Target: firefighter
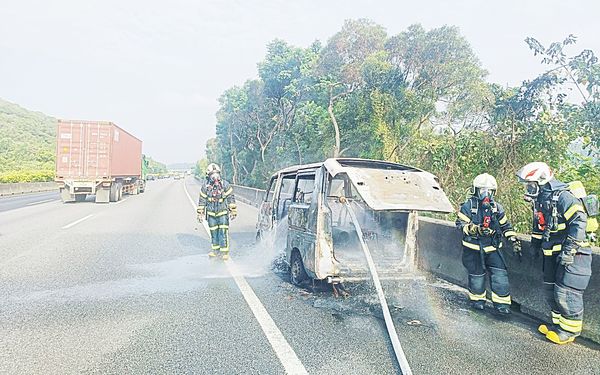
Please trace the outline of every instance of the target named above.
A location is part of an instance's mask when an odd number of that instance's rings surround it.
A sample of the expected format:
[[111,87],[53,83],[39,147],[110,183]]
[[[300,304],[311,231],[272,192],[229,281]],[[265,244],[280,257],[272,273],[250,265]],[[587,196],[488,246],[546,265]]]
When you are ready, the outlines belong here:
[[208,226],[210,231],[212,247],[208,255],[211,258],[216,258],[219,253],[223,260],[229,260],[229,219],[234,220],[237,215],[237,208],[233,192],[233,188],[229,182],[221,178],[221,170],[217,164],[212,163],[207,166],[205,183],[201,187],[197,212],[198,221],[202,222],[206,217]]
[[568,344],[581,334],[583,314],[583,295],[591,276],[592,249],[586,238],[587,215],[581,201],[572,194],[568,185],[554,178],[552,170],[544,162],[535,162],[526,165],[517,172],[517,177],[526,187],[525,199],[533,203],[533,218],[532,247],[543,252],[543,272],[544,292],[551,309],[551,325],[542,324],[538,328],[539,332],[545,335],[548,340],[558,344]]
[[520,255],[521,245],[507,218],[503,207],[493,199],[497,188],[497,183],[494,177],[486,173],[477,176],[473,181],[471,195],[460,208],[456,222],[456,226],[463,231],[463,250],[462,261],[468,272],[468,294],[471,306],[474,310],[483,310],[486,298],[485,286],[487,273],[489,273],[493,305],[496,313],[506,316],[510,314],[511,297],[510,296],[508,275],[505,261],[499,250],[502,246],[502,235],[512,243],[513,251]]

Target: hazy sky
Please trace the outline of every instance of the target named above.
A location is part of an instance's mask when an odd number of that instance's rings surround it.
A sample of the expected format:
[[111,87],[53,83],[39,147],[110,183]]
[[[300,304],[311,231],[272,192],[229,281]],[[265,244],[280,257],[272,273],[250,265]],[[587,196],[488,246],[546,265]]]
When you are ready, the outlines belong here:
[[544,43],[562,39],[571,32],[580,38],[573,52],[589,47],[600,55],[600,27],[597,22],[600,11],[600,1],[528,1],[434,0],[408,1],[285,1],[281,0],[245,1],[137,1],[94,1],[84,0],[58,1],[0,0],[0,97],[30,109],[44,112],[55,117],[112,121],[144,140],[144,152],[163,162],[195,161],[203,155],[206,139],[213,137],[218,98],[225,89],[257,76],[256,65],[265,54],[265,45],[276,37],[299,46],[306,46],[316,39],[324,41],[340,29],[346,18],[368,18],[384,26],[390,35],[404,31],[409,24],[421,23],[428,29],[446,24],[459,26],[488,71],[490,81],[505,84],[516,84],[541,72],[542,67],[523,42],[525,37],[534,36]]

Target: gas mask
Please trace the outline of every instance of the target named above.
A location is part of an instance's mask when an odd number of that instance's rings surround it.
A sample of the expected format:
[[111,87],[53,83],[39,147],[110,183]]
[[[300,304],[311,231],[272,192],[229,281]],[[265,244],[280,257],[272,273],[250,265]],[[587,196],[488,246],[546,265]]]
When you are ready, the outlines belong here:
[[537,198],[540,192],[540,188],[538,183],[533,181],[530,181],[525,184],[526,193],[525,194],[525,200],[528,201],[535,200],[533,199]]
[[486,196],[481,200],[482,204],[482,208],[487,209],[491,207],[491,200],[489,196]]
[[210,182],[214,184],[214,183],[218,183],[221,179],[221,177],[219,173],[215,172],[213,173],[211,173],[208,177]]
[[477,188],[476,191],[476,195],[479,200],[483,202],[487,200],[488,203],[493,199],[495,191],[494,189],[486,188]]

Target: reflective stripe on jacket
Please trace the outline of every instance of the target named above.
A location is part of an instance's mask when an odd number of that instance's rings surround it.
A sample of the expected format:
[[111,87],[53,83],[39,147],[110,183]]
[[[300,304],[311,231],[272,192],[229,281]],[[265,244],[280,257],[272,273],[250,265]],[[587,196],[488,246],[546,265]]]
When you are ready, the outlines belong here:
[[[472,223],[480,226],[483,224],[485,216],[491,216],[490,229],[501,232],[504,237],[508,237],[516,235],[511,225],[501,204],[493,201],[488,208],[484,208],[476,197],[471,197],[465,202],[461,206],[457,215],[456,226],[462,230],[467,224]],[[496,251],[499,244],[499,238],[494,239],[494,236],[481,236],[477,235],[473,236],[469,235],[463,231],[463,238],[462,242],[463,246],[474,250],[478,250],[482,249],[486,252]]]
[[230,209],[235,209],[236,207],[235,197],[233,193],[233,187],[225,180],[220,180],[220,185],[208,180],[202,185],[199,197],[198,206],[204,208],[207,216],[220,216],[228,214]]

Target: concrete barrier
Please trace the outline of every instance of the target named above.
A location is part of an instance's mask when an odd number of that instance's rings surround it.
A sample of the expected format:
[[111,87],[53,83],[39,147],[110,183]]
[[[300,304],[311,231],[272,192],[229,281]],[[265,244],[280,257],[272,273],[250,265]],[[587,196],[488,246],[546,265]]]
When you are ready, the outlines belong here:
[[[419,267],[457,285],[467,287],[467,272],[462,263],[462,247],[461,243],[462,235],[452,222],[421,217],[419,221],[419,229],[417,233],[417,257]],[[518,236],[522,241],[523,249],[521,258],[512,255],[512,251],[507,245],[501,250],[507,263],[512,298],[515,303],[519,304],[522,312],[544,321],[548,321],[549,307],[544,300],[542,289],[542,254],[532,250],[529,236]],[[585,308],[583,336],[600,343],[600,248],[594,248],[592,278],[584,296]]]
[[258,189],[239,185],[233,185],[235,197],[244,203],[249,204],[255,207],[260,207],[261,203],[264,199],[265,194],[265,190]]
[[57,190],[58,186],[56,182],[32,182],[28,183],[0,183],[0,196],[4,196],[22,194],[28,193],[48,191]]

